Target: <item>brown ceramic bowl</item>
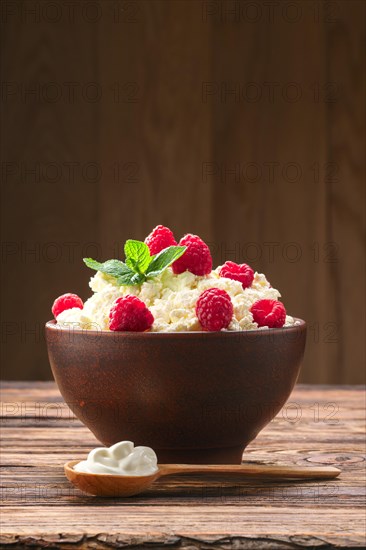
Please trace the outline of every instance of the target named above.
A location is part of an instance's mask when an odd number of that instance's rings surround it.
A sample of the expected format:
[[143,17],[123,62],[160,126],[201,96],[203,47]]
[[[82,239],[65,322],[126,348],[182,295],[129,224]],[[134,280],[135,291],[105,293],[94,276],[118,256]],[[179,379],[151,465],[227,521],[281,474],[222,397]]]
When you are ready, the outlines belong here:
[[240,463],[243,451],[265,425],[272,420],[286,402],[296,382],[304,352],[306,336],[306,322],[299,320],[299,325],[286,328],[237,332],[145,333],[124,333],[61,329],[52,320],[45,325],[49,357],[54,377],[66,402],[74,413],[95,435],[102,443],[109,446],[121,440],[131,440],[137,445],[151,446],[156,452],[160,463]]

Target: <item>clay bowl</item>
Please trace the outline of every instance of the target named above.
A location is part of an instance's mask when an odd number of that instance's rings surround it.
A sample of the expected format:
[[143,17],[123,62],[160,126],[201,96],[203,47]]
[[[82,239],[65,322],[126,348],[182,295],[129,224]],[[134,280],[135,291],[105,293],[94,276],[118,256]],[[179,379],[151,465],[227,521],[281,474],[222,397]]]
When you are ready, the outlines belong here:
[[216,464],[239,464],[245,448],[282,408],[289,396],[297,379],[305,347],[306,323],[300,320],[298,326],[276,329],[236,332],[146,333],[90,331],[58,328],[54,320],[46,323],[46,335],[49,357],[54,377],[67,404],[75,414],[94,434],[99,441],[108,446],[122,440],[131,440],[137,445],[151,446],[157,454],[159,463]]

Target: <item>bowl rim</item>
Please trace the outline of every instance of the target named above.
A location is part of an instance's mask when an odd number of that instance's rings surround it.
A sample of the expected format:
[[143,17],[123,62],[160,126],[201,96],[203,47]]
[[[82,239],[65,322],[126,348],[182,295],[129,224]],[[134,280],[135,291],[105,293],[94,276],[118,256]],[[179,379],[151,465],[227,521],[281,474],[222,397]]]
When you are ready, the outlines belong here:
[[91,330],[83,329],[79,329],[72,327],[68,328],[58,326],[55,319],[46,322],[45,327],[46,331],[61,331],[64,333],[70,332],[74,335],[80,335],[84,337],[88,337],[95,338],[96,336],[108,338],[127,338],[131,339],[136,338],[140,339],[143,338],[155,339],[160,338],[202,338],[203,335],[206,338],[228,338],[253,335],[254,336],[271,334],[276,335],[284,332],[288,333],[302,331],[306,329],[307,325],[306,321],[296,317],[292,317],[299,324],[277,328],[255,329],[248,329],[237,331],[216,331],[212,332],[206,331],[187,331],[165,332],[154,332],[148,331],[144,332],[122,331]]

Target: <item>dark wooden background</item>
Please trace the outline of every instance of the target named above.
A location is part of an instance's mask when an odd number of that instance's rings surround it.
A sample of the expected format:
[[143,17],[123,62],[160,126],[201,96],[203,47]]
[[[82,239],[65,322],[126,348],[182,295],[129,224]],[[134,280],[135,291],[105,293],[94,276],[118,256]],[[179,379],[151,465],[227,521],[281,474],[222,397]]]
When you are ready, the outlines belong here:
[[127,237],[142,239],[157,222],[169,225],[178,237],[187,231],[200,234],[212,247],[216,263],[229,259],[249,263],[266,273],[272,284],[281,290],[288,312],[309,321],[309,337],[301,381],[317,383],[361,383],[364,375],[365,294],[364,228],[365,4],[364,0],[279,2],[209,1],[177,0],[44,2],[1,0],[1,72],[2,286],[2,377],[8,379],[50,379],[42,325],[51,317],[50,306],[55,296],[71,290],[87,298],[89,272],[82,264],[82,256],[112,257]]

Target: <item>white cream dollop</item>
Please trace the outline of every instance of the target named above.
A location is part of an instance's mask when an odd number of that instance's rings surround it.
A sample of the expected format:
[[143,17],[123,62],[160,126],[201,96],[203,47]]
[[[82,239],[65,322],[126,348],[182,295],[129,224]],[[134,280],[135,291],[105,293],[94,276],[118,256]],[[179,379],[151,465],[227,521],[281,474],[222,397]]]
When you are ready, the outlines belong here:
[[134,447],[134,443],[130,441],[121,441],[110,447],[102,447],[93,449],[89,454],[86,460],[80,462],[74,466],[74,470],[78,472],[97,474],[108,474],[126,476],[145,476],[153,474],[158,471],[157,461],[157,457],[153,449],[143,446]]

